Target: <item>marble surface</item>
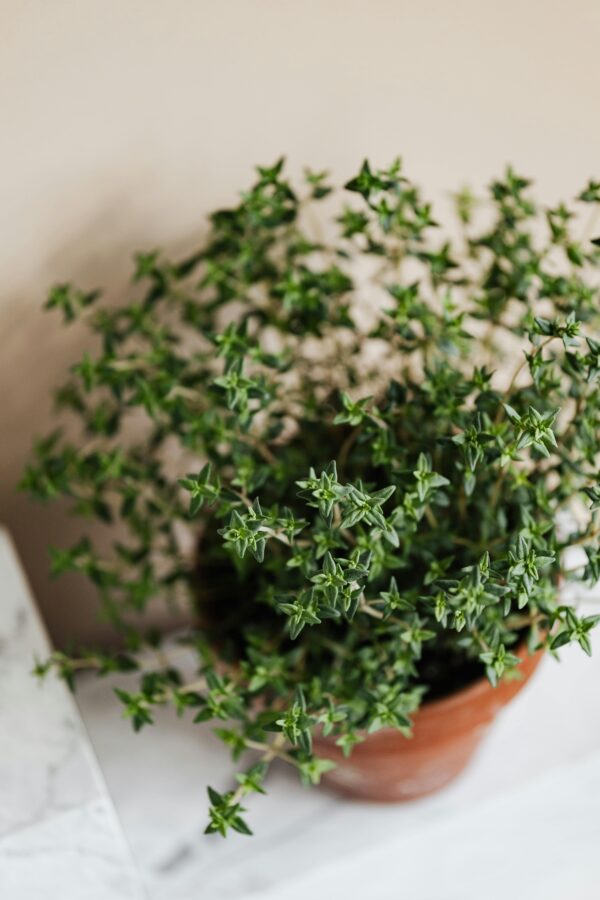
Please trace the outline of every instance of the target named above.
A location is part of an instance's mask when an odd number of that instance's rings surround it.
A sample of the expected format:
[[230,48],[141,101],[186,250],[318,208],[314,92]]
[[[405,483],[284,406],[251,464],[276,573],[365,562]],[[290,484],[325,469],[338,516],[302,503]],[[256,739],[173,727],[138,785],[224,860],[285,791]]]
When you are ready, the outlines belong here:
[[[268,780],[268,797],[250,797],[246,806],[255,837],[205,835],[207,782],[221,790],[232,786],[232,763],[209,726],[197,726],[165,709],[158,715],[156,727],[134,734],[115,703],[111,687],[130,685],[130,675],[111,682],[81,679],[76,697],[102,769],[100,773],[70,694],[52,678],[40,686],[30,675],[33,655],[45,656],[48,644],[7,536],[0,532],[0,899],[13,900],[128,900],[145,896],[156,900],[295,900],[302,898],[392,900],[497,900],[542,897],[546,900],[596,900],[600,895],[600,673],[600,651],[590,660],[576,646],[562,649],[560,664],[545,658],[532,681],[500,717],[466,773],[442,793],[410,804],[385,806],[347,801],[321,789],[304,789],[285,766],[275,766]],[[600,595],[582,598],[583,606],[600,609]]]
[[[560,663],[545,658],[532,681],[502,714],[465,774],[440,794],[409,804],[385,806],[344,800],[322,789],[304,789],[286,767],[274,767],[268,782],[268,796],[248,798],[248,819],[255,837],[202,835],[206,820],[206,783],[223,790],[232,786],[232,763],[208,726],[197,726],[166,711],[159,713],[156,727],[135,734],[119,716],[108,684],[88,679],[78,690],[78,700],[131,846],[142,870],[152,900],[252,900],[297,900],[301,898],[393,900],[497,900],[543,897],[547,900],[595,900],[600,897],[600,697],[600,646],[596,635],[597,654],[589,660],[577,646],[562,649]],[[586,597],[583,605],[598,611],[600,598]],[[117,682],[127,688],[128,676]]]
[[40,685],[31,675],[34,656],[45,657],[50,648],[8,534],[0,528],[0,897],[9,900],[124,900],[143,897],[142,885],[73,700],[63,684],[52,678]]

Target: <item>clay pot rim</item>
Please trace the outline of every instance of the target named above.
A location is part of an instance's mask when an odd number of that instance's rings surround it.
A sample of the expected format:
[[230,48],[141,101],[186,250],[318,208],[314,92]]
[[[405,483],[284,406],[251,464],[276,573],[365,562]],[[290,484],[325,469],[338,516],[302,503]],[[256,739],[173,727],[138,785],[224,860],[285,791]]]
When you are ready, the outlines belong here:
[[[502,679],[495,688],[485,675],[448,695],[431,700],[425,699],[418,712],[420,716],[426,715],[434,716],[443,710],[444,714],[453,708],[467,705],[476,700],[481,696],[500,689],[502,685],[507,685],[514,681],[519,684],[528,678],[529,671],[521,671],[521,677],[507,680]],[[522,641],[513,651],[521,660],[517,671],[521,670],[523,666],[536,664],[543,651],[542,647],[532,653],[528,650],[526,642]]]
[[[518,667],[522,677],[508,680],[502,678],[495,688],[485,675],[448,695],[440,698],[423,702],[413,715],[415,723],[418,718],[420,726],[431,725],[439,718],[444,719],[450,714],[460,712],[478,703],[483,698],[496,696],[499,709],[528,681],[540,662],[544,651],[543,646],[530,654],[525,640],[514,649],[515,654],[522,659]],[[380,743],[390,738],[397,739],[399,733],[395,728],[385,727],[373,733],[361,731],[367,743]],[[328,743],[332,742],[331,737],[319,736],[317,742]]]

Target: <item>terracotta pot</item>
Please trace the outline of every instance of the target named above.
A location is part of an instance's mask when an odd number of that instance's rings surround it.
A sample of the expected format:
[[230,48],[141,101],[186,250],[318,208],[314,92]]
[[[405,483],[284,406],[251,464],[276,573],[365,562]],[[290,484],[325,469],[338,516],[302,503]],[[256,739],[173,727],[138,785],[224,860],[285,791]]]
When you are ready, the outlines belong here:
[[523,645],[516,651],[522,660],[519,668],[521,679],[504,680],[495,688],[484,678],[445,698],[425,703],[413,717],[414,726],[412,738],[406,738],[395,729],[384,729],[367,736],[364,742],[355,745],[349,758],[345,758],[332,738],[314,737],[314,752],[318,756],[334,760],[338,766],[323,777],[325,783],[348,795],[372,801],[387,802],[411,800],[437,791],[456,777],[466,765],[497,714],[525,685],[539,664],[542,654],[541,650],[530,656]]

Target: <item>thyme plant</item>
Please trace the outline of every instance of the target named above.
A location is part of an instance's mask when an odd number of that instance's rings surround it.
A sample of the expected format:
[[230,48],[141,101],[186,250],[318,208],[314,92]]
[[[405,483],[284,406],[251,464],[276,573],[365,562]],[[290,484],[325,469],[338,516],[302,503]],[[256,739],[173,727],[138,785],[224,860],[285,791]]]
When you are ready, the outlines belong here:
[[[155,707],[170,704],[201,722],[210,720],[240,766],[235,790],[210,790],[209,832],[250,831],[243,817],[244,796],[261,791],[270,761],[280,757],[298,769],[303,781],[316,783],[333,763],[313,756],[311,736],[317,729],[349,753],[354,745],[384,726],[409,734],[412,715],[424,699],[443,695],[485,674],[493,684],[514,673],[524,652],[576,642],[590,654],[590,631],[600,616],[583,617],[560,596],[561,578],[593,584],[599,579],[600,320],[599,243],[584,213],[598,210],[600,183],[590,182],[573,204],[542,208],[531,198],[529,182],[509,168],[481,201],[465,190],[455,197],[456,224],[445,238],[431,208],[397,163],[382,171],[365,163],[338,199],[324,173],[308,171],[300,189],[291,186],[281,163],[263,169],[235,207],[215,212],[200,250],[175,263],[157,251],[137,255],[131,297],[116,307],[67,283],[53,289],[46,304],[68,323],[84,318],[96,338],[93,352],[85,353],[55,396],[70,425],[38,441],[22,485],[37,500],[67,499],[77,515],[110,526],[110,553],[85,536],[74,546],[51,550],[53,574],[76,571],[90,578],[122,639],[116,652],[55,653],[36,667],[40,675],[53,668],[72,686],[77,670],[140,670],[137,690],[116,692],[135,729],[152,723]],[[153,599],[188,603],[190,626],[179,640],[197,654],[197,676],[190,682],[144,622],[144,611]],[[584,555],[565,572],[564,550],[577,544]],[[134,651],[153,647],[155,666]]]

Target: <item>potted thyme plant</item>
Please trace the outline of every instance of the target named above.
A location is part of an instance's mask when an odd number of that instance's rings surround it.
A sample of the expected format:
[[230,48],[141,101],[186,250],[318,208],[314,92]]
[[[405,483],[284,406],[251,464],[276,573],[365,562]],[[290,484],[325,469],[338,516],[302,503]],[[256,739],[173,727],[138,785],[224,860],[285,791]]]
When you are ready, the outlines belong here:
[[[76,571],[91,579],[122,641],[115,652],[55,653],[36,667],[40,676],[54,668],[71,686],[80,668],[108,672],[141,669],[137,690],[116,693],[135,729],[152,724],[154,707],[169,704],[200,722],[210,720],[239,765],[236,789],[210,789],[209,831],[249,833],[242,805],[247,794],[261,791],[270,761],[282,757],[310,784],[324,777],[353,793],[387,800],[435,789],[464,765],[485,725],[533,671],[541,653],[574,641],[590,654],[590,631],[600,617],[583,617],[560,597],[561,579],[594,584],[600,577],[599,533],[600,365],[599,243],[581,215],[599,209],[600,183],[590,182],[573,204],[543,209],[531,199],[528,182],[509,169],[481,202],[465,190],[456,196],[457,227],[444,239],[431,209],[397,163],[378,171],[365,162],[338,202],[323,173],[308,172],[301,191],[291,187],[280,163],[264,169],[236,207],[213,213],[207,238],[197,252],[175,263],[156,252],[138,254],[131,297],[115,308],[66,283],[52,289],[47,304],[69,322],[84,317],[95,336],[95,348],[74,365],[56,397],[59,409],[78,423],[38,441],[22,485],[37,500],[66,497],[76,514],[113,528],[112,552],[101,552],[90,537],[51,552],[53,574]],[[154,598],[187,603],[191,627],[179,639],[197,654],[197,675],[191,683],[165,651],[149,669],[135,652],[163,640],[144,625],[144,610]],[[576,544],[583,556],[565,565],[564,551]]]

